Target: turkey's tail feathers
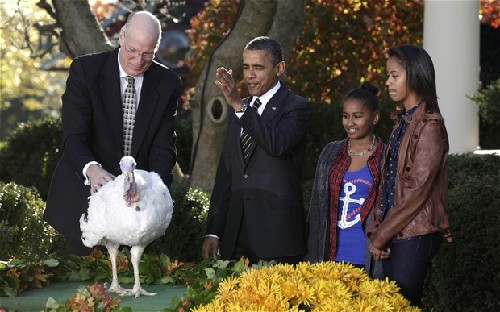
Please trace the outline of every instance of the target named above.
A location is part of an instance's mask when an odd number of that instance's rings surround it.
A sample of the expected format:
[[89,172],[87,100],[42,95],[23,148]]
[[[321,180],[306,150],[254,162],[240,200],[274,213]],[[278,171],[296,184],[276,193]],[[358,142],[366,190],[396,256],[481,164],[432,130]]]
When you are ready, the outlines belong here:
[[82,214],[81,218],[80,219],[80,226],[82,233],[82,241],[85,246],[89,248],[91,248],[95,246],[100,244],[100,240],[101,240],[103,236],[102,235],[103,233],[90,223],[89,223],[87,218],[85,214]]

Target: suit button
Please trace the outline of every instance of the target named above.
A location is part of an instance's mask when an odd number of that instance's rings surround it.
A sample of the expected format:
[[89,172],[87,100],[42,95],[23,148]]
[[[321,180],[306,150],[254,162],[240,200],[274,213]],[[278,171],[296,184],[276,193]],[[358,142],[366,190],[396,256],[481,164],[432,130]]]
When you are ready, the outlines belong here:
[[246,179],[248,178],[248,174],[244,174],[243,178],[244,176],[244,179]]

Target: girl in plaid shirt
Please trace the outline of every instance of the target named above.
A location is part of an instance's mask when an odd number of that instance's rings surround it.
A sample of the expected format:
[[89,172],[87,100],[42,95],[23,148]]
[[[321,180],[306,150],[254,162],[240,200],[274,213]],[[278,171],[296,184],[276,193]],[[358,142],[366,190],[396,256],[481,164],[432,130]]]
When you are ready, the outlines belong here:
[[364,232],[365,227],[373,208],[380,179],[381,156],[384,150],[382,140],[374,135],[373,130],[380,117],[378,106],[378,100],[376,96],[378,89],[366,81],[361,87],[350,91],[343,99],[343,125],[348,137],[343,140],[330,142],[321,153],[318,161],[308,217],[308,249],[305,259],[312,262],[325,261],[341,261],[350,263],[356,266],[362,267],[373,276],[377,277],[381,276],[380,266],[371,260],[368,250],[368,241]]

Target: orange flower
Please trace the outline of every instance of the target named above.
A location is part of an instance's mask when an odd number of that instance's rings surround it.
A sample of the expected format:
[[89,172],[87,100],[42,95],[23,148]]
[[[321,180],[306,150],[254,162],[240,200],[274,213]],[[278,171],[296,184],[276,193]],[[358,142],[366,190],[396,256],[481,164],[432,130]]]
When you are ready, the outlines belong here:
[[72,311],[91,312],[93,311],[93,299],[91,302],[87,302],[86,298],[83,295],[79,294],[74,294],[68,301],[66,304],[66,308],[72,310]]
[[[117,270],[118,272],[127,270],[129,266],[129,262],[127,257],[125,256],[117,256],[116,261]],[[112,266],[111,261],[111,260],[109,260],[109,264],[110,270]]]
[[114,309],[118,308],[120,304],[121,300],[119,298],[115,297],[106,297],[101,300],[102,305],[104,308],[106,312],[112,311]]
[[211,283],[208,279],[206,282],[205,280],[204,287],[206,289],[211,289],[213,286],[212,281]]
[[12,277],[16,277],[18,278],[21,274],[21,272],[16,268],[12,268],[7,271],[7,275],[14,276]]
[[102,297],[106,297],[107,295],[107,293],[104,287],[98,283],[96,281],[96,283],[92,285],[87,287],[87,289],[91,295],[91,296],[96,297],[100,296]]
[[171,262],[166,270],[166,274],[168,275],[178,268],[184,265],[184,263],[182,262],[177,261],[179,260],[173,260],[175,261]]
[[92,251],[90,255],[90,258],[93,260],[102,259],[104,256],[103,252],[101,250],[97,249],[93,248],[95,249],[92,249]]

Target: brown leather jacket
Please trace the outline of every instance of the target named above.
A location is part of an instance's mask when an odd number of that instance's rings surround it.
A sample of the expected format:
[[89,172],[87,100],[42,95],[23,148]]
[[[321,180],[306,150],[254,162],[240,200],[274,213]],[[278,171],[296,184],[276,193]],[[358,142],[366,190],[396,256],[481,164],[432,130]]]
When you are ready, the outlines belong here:
[[[448,217],[446,211],[448,199],[447,163],[449,146],[448,137],[443,118],[439,113],[430,113],[425,110],[425,105],[423,102],[412,115],[404,117],[407,124],[406,132],[402,139],[398,156],[397,171],[395,186],[395,206],[389,209],[384,219],[382,220],[380,204],[383,182],[380,184],[376,207],[374,216],[375,220],[367,230],[372,245],[377,248],[384,249],[394,236],[399,239],[438,232],[442,232],[447,240],[451,241],[449,230]],[[383,168],[382,177],[386,177],[387,161]],[[387,160],[390,152],[388,147],[385,159]]]

